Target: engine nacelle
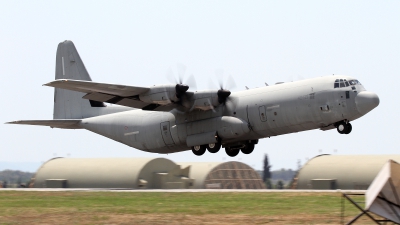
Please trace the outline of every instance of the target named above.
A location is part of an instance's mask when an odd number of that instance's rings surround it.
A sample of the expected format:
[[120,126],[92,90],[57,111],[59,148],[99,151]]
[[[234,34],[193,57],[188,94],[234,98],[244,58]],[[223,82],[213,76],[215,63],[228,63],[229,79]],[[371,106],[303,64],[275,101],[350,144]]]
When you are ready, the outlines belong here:
[[218,96],[217,91],[213,90],[208,90],[210,91],[203,91],[195,92],[192,97],[191,99],[193,103],[191,107],[193,109],[209,110],[212,109],[220,104],[218,100]]
[[183,93],[189,88],[186,85],[182,85],[178,84],[179,85],[158,85],[150,87],[150,90],[144,93],[139,95],[139,99],[144,102],[152,103],[156,104],[165,105],[170,103],[179,101],[179,90],[181,93],[183,88],[184,89],[187,87],[187,89],[183,91]]

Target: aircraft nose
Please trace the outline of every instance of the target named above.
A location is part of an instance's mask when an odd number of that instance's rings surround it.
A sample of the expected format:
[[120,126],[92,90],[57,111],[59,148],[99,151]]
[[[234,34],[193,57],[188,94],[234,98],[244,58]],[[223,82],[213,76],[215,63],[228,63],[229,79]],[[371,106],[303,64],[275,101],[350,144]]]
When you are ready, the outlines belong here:
[[364,115],[379,105],[380,101],[378,95],[372,92],[367,91],[363,91],[359,93],[358,94],[355,99],[356,106],[358,111],[363,115]]

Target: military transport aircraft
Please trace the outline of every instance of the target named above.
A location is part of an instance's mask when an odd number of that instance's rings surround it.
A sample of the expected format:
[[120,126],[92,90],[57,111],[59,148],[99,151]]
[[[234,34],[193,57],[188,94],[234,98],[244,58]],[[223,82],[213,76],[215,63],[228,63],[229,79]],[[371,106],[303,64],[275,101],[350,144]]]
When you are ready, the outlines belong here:
[[[24,120],[9,122],[11,124],[39,125],[65,129],[86,129],[127,145],[144,151],[158,153],[169,153],[190,150],[196,155],[201,156],[207,151],[214,154],[224,147],[227,155],[234,157],[240,152],[250,155],[259,139],[280,135],[315,129],[325,130],[336,129],[341,134],[348,134],[353,130],[350,122],[361,117],[379,105],[379,98],[375,93],[367,91],[357,79],[347,76],[334,75],[286,83],[278,83],[274,85],[234,92],[224,89],[189,92],[189,86],[181,83],[143,87],[93,82],[90,77],[72,41],[64,41],[57,46],[55,81],[43,85],[55,87],[53,120]],[[107,105],[103,103],[111,103],[116,105]]]

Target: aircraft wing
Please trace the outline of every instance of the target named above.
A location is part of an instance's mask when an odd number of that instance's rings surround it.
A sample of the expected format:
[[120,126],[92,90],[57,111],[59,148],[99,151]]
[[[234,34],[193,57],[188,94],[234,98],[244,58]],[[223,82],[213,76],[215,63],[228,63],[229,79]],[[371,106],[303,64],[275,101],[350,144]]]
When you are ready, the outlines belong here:
[[138,95],[145,92],[150,89],[146,87],[138,87],[125,85],[102,83],[95,82],[89,81],[75,80],[65,79],[60,79],[48,83],[43,85],[80,92],[87,93],[83,98],[86,99],[100,102],[104,102],[130,107],[141,109],[157,111],[165,111],[165,107],[161,107],[157,104],[152,104],[140,101]]
[[82,121],[81,120],[75,119],[67,119],[63,120],[21,120],[9,122],[7,122],[7,124],[11,124],[30,125],[34,125],[49,126],[52,128],[74,129],[81,129],[78,124]]
[[103,83],[94,82],[90,81],[75,80],[65,79],[59,79],[61,80],[56,80],[43,85],[48,86],[75,91],[87,93],[101,93],[110,95],[114,96],[127,97],[138,95],[145,92],[150,89],[146,87],[139,87],[123,85]]

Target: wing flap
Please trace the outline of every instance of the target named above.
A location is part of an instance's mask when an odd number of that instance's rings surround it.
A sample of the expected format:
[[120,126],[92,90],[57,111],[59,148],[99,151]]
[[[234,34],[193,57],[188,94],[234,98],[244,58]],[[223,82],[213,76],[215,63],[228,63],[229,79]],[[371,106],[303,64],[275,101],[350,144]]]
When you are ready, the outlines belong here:
[[72,129],[81,129],[80,125],[78,124],[82,121],[73,119],[71,120],[21,120],[9,122],[5,123],[8,124],[12,124],[27,125],[31,125],[48,126],[52,128]]
[[101,83],[89,81],[74,80],[66,79],[59,79],[61,80],[56,80],[43,85],[48,86],[81,92],[88,93],[96,92],[106,94],[117,96],[126,97],[138,95],[145,92],[149,90],[149,88],[143,87],[139,87],[123,85],[105,83]]
[[92,93],[86,94],[86,95],[82,97],[82,98],[86,99],[91,100],[102,102],[106,102],[112,99],[113,98],[117,97],[113,95],[106,94],[94,92]]

